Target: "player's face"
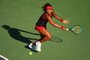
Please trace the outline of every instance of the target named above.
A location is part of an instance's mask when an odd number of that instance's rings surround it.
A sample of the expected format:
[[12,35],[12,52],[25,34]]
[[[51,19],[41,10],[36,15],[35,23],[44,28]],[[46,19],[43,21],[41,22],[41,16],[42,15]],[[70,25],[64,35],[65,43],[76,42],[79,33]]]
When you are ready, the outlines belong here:
[[48,9],[47,11],[50,15],[52,13],[52,9]]
[[52,10],[53,12],[52,6],[47,6],[46,9],[47,13],[51,14]]

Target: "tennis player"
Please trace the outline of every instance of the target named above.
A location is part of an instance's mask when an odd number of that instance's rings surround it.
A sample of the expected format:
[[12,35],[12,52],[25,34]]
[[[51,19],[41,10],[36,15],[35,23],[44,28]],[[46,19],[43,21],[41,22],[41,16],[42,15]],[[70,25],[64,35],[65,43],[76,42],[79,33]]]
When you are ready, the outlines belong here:
[[44,5],[43,8],[44,12],[39,19],[36,24],[35,28],[41,35],[41,39],[38,39],[40,40],[33,42],[35,43],[31,43],[29,44],[29,48],[38,52],[42,51],[41,50],[41,44],[45,42],[50,40],[52,36],[51,35],[49,31],[47,30],[47,26],[46,26],[48,22],[53,26],[57,28],[62,29],[64,31],[66,31],[67,28],[63,27],[65,26],[59,25],[57,24],[52,21],[52,17],[56,18],[58,20],[63,23],[67,24],[70,22],[68,20],[64,20],[60,17],[56,15],[51,4],[48,3]]

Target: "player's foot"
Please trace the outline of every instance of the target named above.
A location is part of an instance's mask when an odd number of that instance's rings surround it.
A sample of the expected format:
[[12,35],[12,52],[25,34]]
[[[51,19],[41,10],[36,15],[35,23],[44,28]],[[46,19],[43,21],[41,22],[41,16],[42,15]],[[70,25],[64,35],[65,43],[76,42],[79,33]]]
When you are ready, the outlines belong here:
[[32,48],[32,43],[31,43],[27,46],[30,48]]
[[38,41],[37,40],[35,49],[37,52],[41,52],[41,43]]
[[35,51],[35,47],[33,43],[31,43],[27,46],[32,50]]

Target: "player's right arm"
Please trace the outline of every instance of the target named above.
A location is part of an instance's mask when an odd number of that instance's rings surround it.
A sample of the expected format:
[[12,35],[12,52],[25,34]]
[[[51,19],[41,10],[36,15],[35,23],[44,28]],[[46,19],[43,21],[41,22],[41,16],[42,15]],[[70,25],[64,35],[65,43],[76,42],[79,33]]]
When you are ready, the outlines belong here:
[[59,28],[63,30],[65,30],[67,29],[63,26],[57,24],[52,21],[51,17],[47,14],[46,15],[46,19],[47,19],[49,23],[55,27]]
[[55,18],[65,24],[69,24],[69,21],[67,20],[63,20],[62,18],[55,14],[54,10],[53,9],[52,13]]

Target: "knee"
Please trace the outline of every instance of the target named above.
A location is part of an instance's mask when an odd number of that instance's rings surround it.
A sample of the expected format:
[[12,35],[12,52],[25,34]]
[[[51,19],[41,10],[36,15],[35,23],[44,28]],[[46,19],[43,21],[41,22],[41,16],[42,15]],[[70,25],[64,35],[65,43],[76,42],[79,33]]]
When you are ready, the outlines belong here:
[[50,35],[47,36],[48,40],[51,40],[52,36]]

